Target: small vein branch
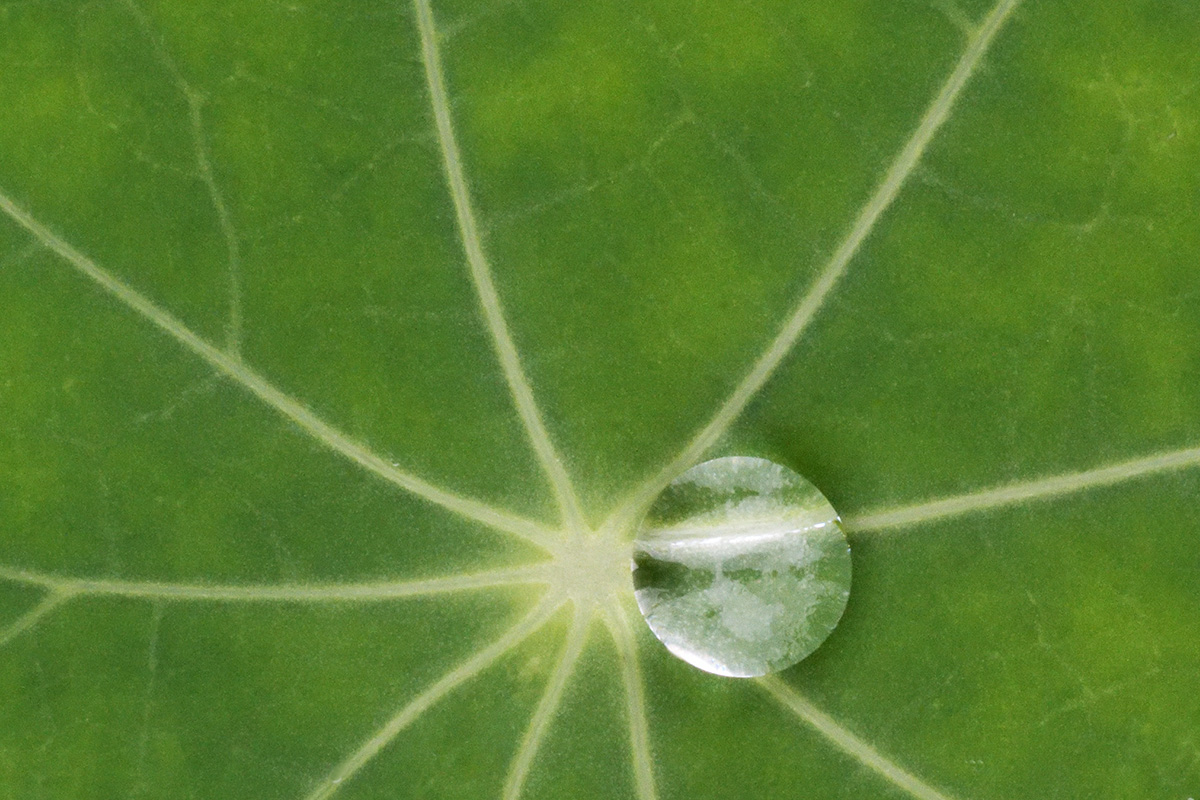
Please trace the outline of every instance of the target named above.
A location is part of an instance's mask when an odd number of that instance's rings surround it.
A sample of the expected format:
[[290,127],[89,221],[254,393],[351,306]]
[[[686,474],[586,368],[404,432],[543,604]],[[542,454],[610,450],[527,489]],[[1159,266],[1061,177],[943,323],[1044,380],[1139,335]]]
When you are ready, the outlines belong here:
[[77,593],[69,589],[63,588],[55,588],[48,592],[46,596],[36,605],[0,632],[0,649],[5,646],[22,634],[32,629],[47,615],[74,597]]
[[356,463],[383,480],[459,515],[520,538],[544,548],[558,538],[554,532],[541,525],[478,501],[458,495],[399,469],[363,444],[353,439],[324,420],[301,403],[278,388],[235,356],[215,346],[194,332],[176,317],[72,247],[4,194],[0,192],[0,210],[28,231],[42,243],[107,292],[228,378],[283,416],[325,447]]
[[147,646],[147,659],[146,664],[147,678],[143,705],[141,727],[138,739],[136,765],[134,772],[136,778],[130,799],[148,794],[151,785],[147,775],[147,761],[149,755],[156,686],[158,678],[159,658],[159,642],[161,626],[165,610],[161,603],[155,603],[152,611]]
[[156,56],[185,100],[187,105],[195,161],[199,177],[209,196],[227,252],[228,312],[226,335],[226,349],[236,357],[240,352],[242,330],[241,271],[239,238],[228,207],[214,173],[211,161],[210,150],[203,117],[204,95],[187,80],[161,38],[155,32],[148,17],[135,0],[125,0],[125,4],[149,40]]
[[240,356],[243,323],[241,277],[241,263],[239,239],[230,211],[215,176],[210,157],[210,149],[203,119],[204,98],[189,87],[186,94],[189,111],[195,155],[201,180],[208,192],[226,248],[228,292],[228,315],[226,335],[226,349],[235,357]]
[[1021,0],[1001,0],[970,38],[963,55],[926,111],[915,130],[888,168],[881,181],[809,291],[803,296],[769,345],[713,417],[681,452],[611,517],[608,528],[627,525],[675,477],[695,463],[720,439],[772,375],[818,313],[863,243],[900,192],[938,130],[947,119],[956,100],[975,72],[996,36]]
[[429,0],[413,0],[421,39],[423,63],[445,172],[456,215],[457,224],[473,282],[492,342],[518,412],[534,450],[553,487],[565,524],[576,533],[584,529],[583,514],[563,461],[552,442],[508,328],[475,218],[453,125],[449,97],[442,70],[436,26]]

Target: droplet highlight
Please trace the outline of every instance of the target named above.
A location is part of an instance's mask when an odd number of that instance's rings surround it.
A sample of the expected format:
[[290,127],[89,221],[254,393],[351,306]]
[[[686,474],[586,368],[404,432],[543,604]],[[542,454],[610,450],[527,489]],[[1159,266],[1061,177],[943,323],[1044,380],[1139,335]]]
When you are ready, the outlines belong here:
[[835,509],[814,485],[793,471],[765,459],[739,456],[714,459],[694,467],[676,479],[656,498],[639,530],[634,545],[634,585],[637,604],[654,634],[677,657],[707,672],[734,677],[757,677],[792,666],[813,652],[836,627],[846,606],[851,582],[850,549]]

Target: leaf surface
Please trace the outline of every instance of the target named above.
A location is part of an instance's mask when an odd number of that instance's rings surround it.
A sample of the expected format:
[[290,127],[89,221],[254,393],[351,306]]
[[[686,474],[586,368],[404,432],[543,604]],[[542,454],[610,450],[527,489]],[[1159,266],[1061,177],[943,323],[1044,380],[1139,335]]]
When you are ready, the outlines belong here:
[[[0,5],[0,701],[0,798],[81,798],[633,798],[1190,798],[1200,793],[1200,510],[1200,224],[1200,13],[1192,2],[719,2],[567,3],[442,0],[383,6],[18,0]],[[854,584],[846,614],[830,639],[797,667],[759,681],[703,674],[668,654],[637,615],[628,573],[629,543],[641,512],[668,481],[702,459],[735,453],[770,458],[810,478],[841,512],[853,549]]]

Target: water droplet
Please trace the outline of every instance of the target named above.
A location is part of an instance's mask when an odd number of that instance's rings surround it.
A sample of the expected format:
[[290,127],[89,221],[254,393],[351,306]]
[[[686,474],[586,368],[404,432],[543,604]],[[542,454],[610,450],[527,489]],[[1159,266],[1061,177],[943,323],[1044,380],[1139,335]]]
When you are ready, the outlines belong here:
[[837,626],[847,602],[851,578],[850,550],[835,510],[815,486],[791,470],[761,458],[726,457],[701,463],[672,482],[653,503],[634,541],[634,583],[637,602],[652,631],[674,655],[705,671],[732,677],[755,677],[792,666],[815,650]]

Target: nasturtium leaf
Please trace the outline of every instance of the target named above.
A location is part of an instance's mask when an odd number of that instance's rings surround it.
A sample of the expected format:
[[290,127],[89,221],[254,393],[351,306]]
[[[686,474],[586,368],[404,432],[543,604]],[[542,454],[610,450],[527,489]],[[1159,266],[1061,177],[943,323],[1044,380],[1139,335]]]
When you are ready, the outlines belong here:
[[[612,798],[616,800],[1196,798],[1200,787],[1200,8],[1189,0],[925,0],[640,0],[636,3],[446,0],[398,3],[8,0],[0,3],[0,800],[283,800]],[[629,560],[640,519],[670,481],[704,460],[733,455],[767,459],[809,479],[840,512],[852,549],[854,588],[833,635],[797,666],[753,680],[711,676],[670,655],[638,614]]]

